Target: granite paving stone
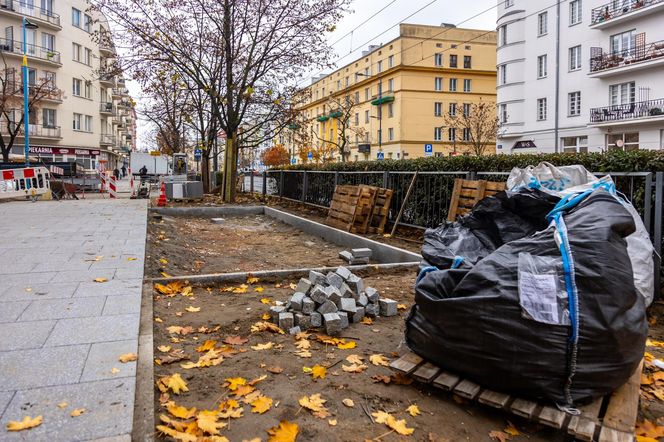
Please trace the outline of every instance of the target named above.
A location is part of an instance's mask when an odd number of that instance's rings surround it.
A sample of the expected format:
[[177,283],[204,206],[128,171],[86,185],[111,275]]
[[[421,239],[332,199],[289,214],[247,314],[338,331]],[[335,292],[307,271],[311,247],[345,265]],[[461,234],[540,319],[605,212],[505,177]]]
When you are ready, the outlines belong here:
[[53,329],[55,321],[32,321],[30,322],[22,322],[0,323],[0,352],[25,349],[38,348],[42,346]]
[[0,294],[0,302],[33,300],[40,299],[48,299],[71,298],[78,287],[80,283],[65,283],[43,284],[33,284],[31,280],[25,280],[23,284],[13,286],[6,290]]
[[94,282],[95,279],[100,278],[105,278],[109,280],[113,278],[115,273],[115,269],[101,269],[97,270],[90,270],[68,271],[60,271],[53,277],[52,282]]
[[[30,303],[30,301],[4,302],[0,302],[0,323],[9,322],[13,322],[17,320],[17,319]],[[2,299],[0,295],[0,300]]]
[[[129,353],[137,353],[138,349],[138,344],[136,340],[118,341],[92,344],[85,365],[80,381],[85,382],[95,380],[112,379],[136,375],[136,361],[125,363],[119,362],[118,356]],[[112,373],[112,368],[116,368],[120,371],[117,373]]]
[[86,282],[81,283],[73,296],[78,297],[103,296],[107,296],[124,295],[132,293],[141,293],[142,289],[142,279],[132,279],[130,280],[110,280],[104,283]]
[[118,279],[123,280],[130,279],[143,278],[144,272],[142,267],[138,268],[118,268],[115,272],[114,279]]
[[[108,315],[117,315],[133,313],[140,314],[141,301],[141,297],[140,293],[135,293],[135,294],[108,296],[105,303],[102,314],[105,316]],[[78,298],[81,299],[103,299],[99,297],[93,298]]]
[[120,315],[80,318],[62,319],[58,321],[44,346],[47,347],[88,343],[115,341],[133,338],[137,339],[139,319],[139,314]]
[[0,392],[0,419],[1,419],[3,415],[5,410],[9,404],[14,395],[14,391],[3,391],[5,392]]
[[32,321],[50,319],[59,319],[81,317],[97,316],[101,315],[104,305],[104,299],[97,297],[91,297],[89,298],[84,298],[46,299],[33,301],[20,317],[19,321]]
[[38,273],[28,273],[30,274],[20,273],[3,275],[2,278],[3,282],[13,285],[26,284],[26,286],[33,284],[44,284],[50,282],[58,272],[40,272]]

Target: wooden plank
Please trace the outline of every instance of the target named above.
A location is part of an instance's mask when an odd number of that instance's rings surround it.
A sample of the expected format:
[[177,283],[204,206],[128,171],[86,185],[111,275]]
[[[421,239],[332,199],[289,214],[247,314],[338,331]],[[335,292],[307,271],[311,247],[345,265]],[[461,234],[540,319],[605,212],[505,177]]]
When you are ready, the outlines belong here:
[[461,380],[459,376],[446,372],[442,372],[433,382],[434,385],[439,388],[446,391],[452,391],[454,388]]
[[468,380],[462,380],[454,389],[453,391],[460,396],[471,400],[475,399],[480,393],[481,387],[473,382]]
[[580,416],[573,416],[570,421],[567,432],[571,435],[576,439],[588,442],[592,442],[594,438],[595,431],[598,425],[594,420]]
[[411,375],[418,381],[428,383],[435,379],[440,371],[438,367],[428,361],[418,367]]
[[634,431],[638,410],[641,374],[643,370],[643,359],[635,371],[629,379],[626,384],[619,388],[611,395],[605,415],[603,419],[603,427],[608,427],[622,432],[633,433]]
[[515,414],[524,418],[531,419],[533,416],[537,407],[537,403],[528,400],[520,399],[515,399],[515,400],[510,407],[510,410]]
[[412,352],[408,352],[396,360],[391,362],[390,365],[391,368],[405,374],[410,374],[416,369],[418,365],[422,363],[423,359],[419,356]]
[[491,406],[497,408],[504,408],[507,404],[511,398],[509,395],[502,393],[489,390],[485,390],[479,395],[478,401],[483,404]]
[[453,190],[450,201],[450,207],[449,207],[447,220],[451,222],[455,222],[457,215],[457,211],[459,203],[459,198],[461,190],[463,183],[463,179],[455,179],[455,182]]
[[500,182],[486,181],[486,189],[485,194],[489,192],[492,192],[497,193],[505,190],[506,188],[506,183],[504,182]]
[[552,407],[548,406],[544,406],[537,416],[536,415],[536,420],[541,423],[558,429],[562,429],[565,419],[567,418],[568,414],[562,411]]
[[599,437],[599,442],[634,442],[634,432],[625,432],[604,426],[601,429]]

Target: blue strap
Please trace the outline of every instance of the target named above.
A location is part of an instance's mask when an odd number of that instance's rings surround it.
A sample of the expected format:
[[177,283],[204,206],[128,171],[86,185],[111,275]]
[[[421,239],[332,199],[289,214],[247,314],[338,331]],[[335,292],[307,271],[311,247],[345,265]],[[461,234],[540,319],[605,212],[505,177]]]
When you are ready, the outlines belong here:
[[431,272],[438,271],[438,268],[433,266],[429,266],[431,267],[426,267],[421,270],[417,278],[416,283],[419,283],[424,277],[427,274]]
[[455,256],[451,269],[456,269],[460,267],[463,263],[464,261],[464,257],[460,256]]

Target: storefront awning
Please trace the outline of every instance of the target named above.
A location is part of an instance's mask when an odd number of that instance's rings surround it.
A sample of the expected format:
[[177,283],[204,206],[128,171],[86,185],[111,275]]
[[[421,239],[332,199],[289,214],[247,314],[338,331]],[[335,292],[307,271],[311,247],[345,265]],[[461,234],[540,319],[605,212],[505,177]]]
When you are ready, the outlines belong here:
[[514,149],[520,149],[535,148],[537,147],[535,143],[530,140],[526,140],[528,141],[520,141],[516,142],[513,148]]

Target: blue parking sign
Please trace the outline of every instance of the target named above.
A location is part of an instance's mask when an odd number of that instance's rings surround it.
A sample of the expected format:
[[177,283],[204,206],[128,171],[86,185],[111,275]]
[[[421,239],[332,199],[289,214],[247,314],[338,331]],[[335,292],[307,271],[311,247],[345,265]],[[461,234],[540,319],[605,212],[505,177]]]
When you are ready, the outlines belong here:
[[384,160],[384,152],[377,152],[377,160]]
[[313,155],[312,151],[309,151],[307,156],[310,161],[313,159]]
[[430,157],[428,156],[433,156],[433,148],[432,144],[425,144],[424,146],[424,150],[425,156]]

